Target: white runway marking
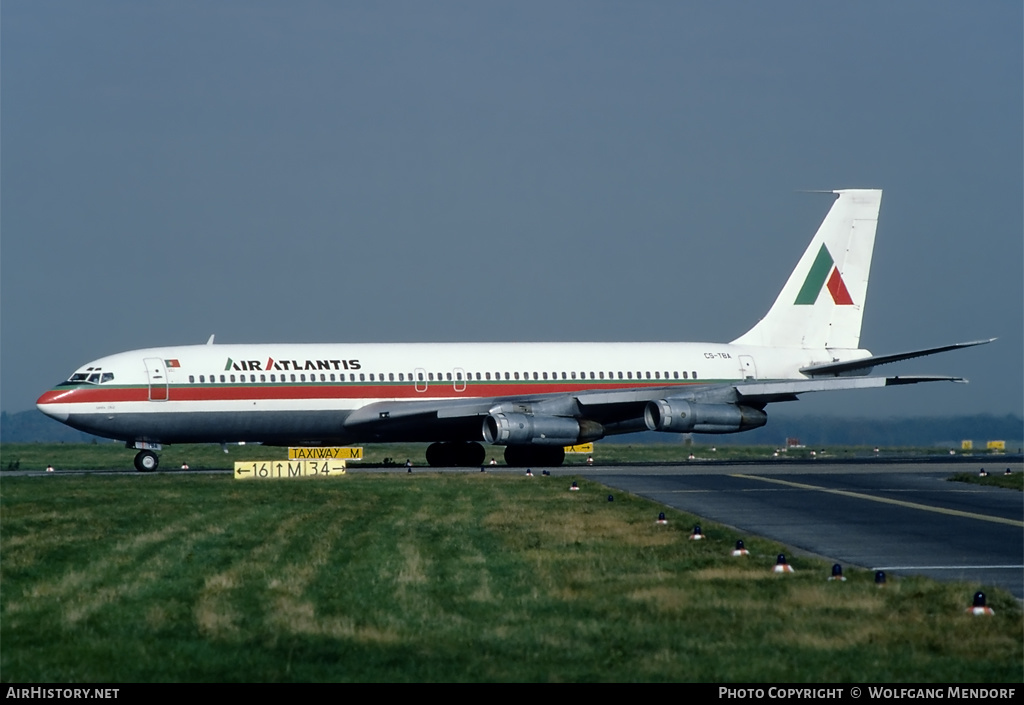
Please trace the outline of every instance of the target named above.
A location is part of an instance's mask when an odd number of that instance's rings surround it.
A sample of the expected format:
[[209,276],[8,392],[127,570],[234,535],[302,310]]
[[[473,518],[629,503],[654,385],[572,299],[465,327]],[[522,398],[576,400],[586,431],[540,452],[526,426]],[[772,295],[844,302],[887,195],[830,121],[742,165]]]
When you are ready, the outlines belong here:
[[825,493],[905,507],[920,510],[1002,524],[1024,528],[1024,522],[1018,520],[967,512],[883,497],[857,492],[827,488],[809,484],[745,474],[734,474],[733,477],[770,483],[801,489],[817,491]]

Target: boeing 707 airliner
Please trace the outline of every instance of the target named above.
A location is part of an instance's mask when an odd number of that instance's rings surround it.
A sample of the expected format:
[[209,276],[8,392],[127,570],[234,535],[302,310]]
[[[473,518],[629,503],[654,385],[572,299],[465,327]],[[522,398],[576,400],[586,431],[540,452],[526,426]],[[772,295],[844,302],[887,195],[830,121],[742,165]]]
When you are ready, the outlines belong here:
[[874,366],[990,342],[986,339],[877,357],[858,346],[881,195],[881,190],[837,190],[833,205],[768,313],[749,331],[730,343],[649,343],[213,344],[143,349],[115,354],[89,363],[37,400],[40,411],[76,429],[122,441],[138,451],[134,464],[139,471],[154,471],[162,444],[251,442],[280,446],[309,446],[383,442],[428,442],[427,461],[431,466],[474,466],[484,462],[486,444],[502,446],[508,465],[554,466],[564,462],[564,446],[593,441],[611,435],[651,430],[668,433],[734,433],[765,426],[768,403],[794,400],[802,393],[962,379],[954,377],[871,376]]

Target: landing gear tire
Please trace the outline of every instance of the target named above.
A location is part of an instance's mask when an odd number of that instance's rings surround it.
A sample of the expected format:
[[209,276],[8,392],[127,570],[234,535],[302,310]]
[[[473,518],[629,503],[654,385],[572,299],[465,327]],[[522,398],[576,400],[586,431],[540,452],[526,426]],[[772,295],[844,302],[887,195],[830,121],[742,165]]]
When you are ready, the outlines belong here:
[[434,467],[442,467],[448,465],[449,454],[445,444],[439,443],[435,443],[428,446],[426,453],[426,460],[429,466]]
[[557,467],[562,465],[565,455],[564,449],[560,447],[540,446],[507,446],[504,452],[505,462],[511,467],[527,467],[531,466],[546,467]]
[[142,450],[134,457],[134,465],[137,471],[142,472],[151,472],[156,470],[159,464],[159,460],[157,455],[151,451],[147,450]]
[[431,467],[468,467],[481,465],[485,461],[486,453],[482,445],[475,443],[433,443],[426,449],[426,460]]

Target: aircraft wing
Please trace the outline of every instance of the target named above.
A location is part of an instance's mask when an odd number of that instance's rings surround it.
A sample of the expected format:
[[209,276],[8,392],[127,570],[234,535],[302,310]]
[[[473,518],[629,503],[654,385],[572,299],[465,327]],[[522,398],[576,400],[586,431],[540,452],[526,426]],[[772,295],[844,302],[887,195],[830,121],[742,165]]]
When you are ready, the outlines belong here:
[[769,403],[796,400],[799,394],[814,392],[872,388],[940,381],[967,383],[964,378],[945,376],[894,376],[890,377],[847,377],[795,380],[759,381],[755,380],[711,385],[697,385],[682,387],[669,387],[587,392],[575,395],[581,406],[585,408],[646,402],[666,397],[700,403],[717,404],[733,403],[754,406],[762,406]]
[[963,378],[939,376],[895,376],[891,377],[831,377],[798,380],[757,381],[753,380],[731,383],[602,390],[535,396],[413,401],[401,400],[376,402],[354,411],[345,421],[345,430],[360,438],[384,441],[393,436],[408,439],[412,428],[422,433],[424,439],[468,440],[481,441],[483,419],[495,415],[523,415],[532,418],[569,418],[601,424],[606,435],[647,430],[645,409],[651,401],[666,400],[722,409],[751,407],[759,410],[769,403],[795,400],[803,393],[871,388],[940,381],[965,382]]

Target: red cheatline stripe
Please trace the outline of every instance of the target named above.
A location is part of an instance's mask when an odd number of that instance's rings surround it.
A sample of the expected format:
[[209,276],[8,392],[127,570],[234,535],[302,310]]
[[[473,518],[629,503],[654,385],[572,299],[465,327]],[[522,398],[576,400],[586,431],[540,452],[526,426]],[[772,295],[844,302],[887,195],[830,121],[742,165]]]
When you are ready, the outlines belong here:
[[[414,400],[420,398],[463,398],[561,394],[597,390],[632,389],[647,386],[687,386],[679,382],[673,383],[667,380],[652,381],[647,384],[632,381],[628,383],[602,383],[588,381],[585,385],[529,383],[513,384],[472,384],[463,392],[455,392],[451,384],[430,384],[425,392],[418,392],[409,385],[298,385],[280,384],[250,385],[171,385],[169,395],[170,401],[211,401],[394,398]],[[135,387],[84,387],[68,390],[52,390],[45,393],[38,399],[39,404],[81,403],[86,404],[148,401],[150,396],[148,386]],[[709,384],[710,379],[686,384]]]
[[834,268],[828,281],[827,286],[831,294],[834,301],[837,305],[852,305],[853,302],[843,280],[838,268]]

